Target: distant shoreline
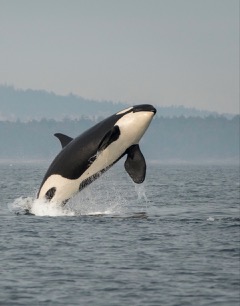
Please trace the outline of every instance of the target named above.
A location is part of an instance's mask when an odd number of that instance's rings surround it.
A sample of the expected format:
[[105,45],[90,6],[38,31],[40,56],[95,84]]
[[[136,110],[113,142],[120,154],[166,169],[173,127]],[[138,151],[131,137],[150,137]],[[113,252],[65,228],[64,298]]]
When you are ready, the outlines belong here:
[[[236,165],[240,166],[240,162],[238,158],[234,159],[212,159],[200,160],[202,159],[196,160],[180,160],[176,159],[162,160],[146,160],[148,166],[149,165],[201,165]],[[7,165],[12,166],[15,164],[47,164],[47,165],[51,163],[53,159],[31,159],[27,160],[23,159],[0,159],[0,164],[9,164]],[[119,166],[124,163],[124,157],[122,160],[118,162],[119,163],[113,166]]]

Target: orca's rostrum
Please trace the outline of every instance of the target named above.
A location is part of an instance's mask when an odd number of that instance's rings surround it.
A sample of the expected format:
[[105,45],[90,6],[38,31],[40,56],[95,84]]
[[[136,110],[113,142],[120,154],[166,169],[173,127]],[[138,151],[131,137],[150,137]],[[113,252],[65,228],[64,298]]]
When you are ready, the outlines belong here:
[[62,149],[53,161],[46,173],[44,177],[38,193],[37,198],[55,202],[64,203],[79,191],[92,182],[121,158],[125,155],[128,155],[124,165],[127,172],[135,183],[141,183],[144,181],[146,172],[146,165],[144,157],[140,150],[138,143],[148,127],[157,110],[151,105],[144,104],[130,107],[115,114],[105,119],[89,129],[79,136],[74,139],[60,133],[54,134],[61,141]]

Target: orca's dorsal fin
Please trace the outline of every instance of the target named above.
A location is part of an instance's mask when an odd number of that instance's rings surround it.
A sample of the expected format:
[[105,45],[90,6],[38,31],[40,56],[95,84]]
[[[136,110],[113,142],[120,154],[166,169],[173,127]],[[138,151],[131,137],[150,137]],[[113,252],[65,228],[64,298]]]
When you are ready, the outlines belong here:
[[102,151],[110,145],[110,144],[118,139],[120,135],[120,130],[118,125],[115,125],[112,129],[107,132],[101,141],[98,148],[98,151]]
[[127,172],[134,182],[139,184],[143,182],[145,180],[146,170],[146,164],[145,159],[140,149],[138,144],[136,144],[127,149],[126,154],[127,152],[127,158],[124,164],[125,168]]
[[59,133],[55,133],[54,136],[56,136],[59,140],[61,142],[62,148],[63,148],[69,144],[69,143],[74,139],[66,135]]

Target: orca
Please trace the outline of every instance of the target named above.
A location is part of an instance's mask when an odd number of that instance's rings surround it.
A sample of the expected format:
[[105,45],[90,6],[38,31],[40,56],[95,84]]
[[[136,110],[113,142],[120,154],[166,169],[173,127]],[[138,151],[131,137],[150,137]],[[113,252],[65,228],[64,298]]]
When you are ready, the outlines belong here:
[[144,104],[130,107],[119,112],[105,119],[89,129],[79,136],[74,139],[61,133],[53,134],[58,138],[63,148],[50,165],[44,177],[36,198],[59,203],[63,205],[73,196],[96,179],[125,155],[128,155],[124,165],[127,172],[134,182],[139,184],[144,181],[146,172],[146,164],[145,159],[139,147],[139,142],[149,125],[153,117],[156,113],[156,110],[152,105]]

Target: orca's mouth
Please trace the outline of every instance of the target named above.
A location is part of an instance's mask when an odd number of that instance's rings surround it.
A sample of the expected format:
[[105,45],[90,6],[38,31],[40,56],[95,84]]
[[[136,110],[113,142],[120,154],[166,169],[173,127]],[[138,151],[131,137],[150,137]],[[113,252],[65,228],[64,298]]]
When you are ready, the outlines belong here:
[[132,111],[133,113],[136,112],[153,112],[155,115],[157,111],[156,108],[151,105],[147,104],[143,104],[141,105],[137,105],[133,107]]

